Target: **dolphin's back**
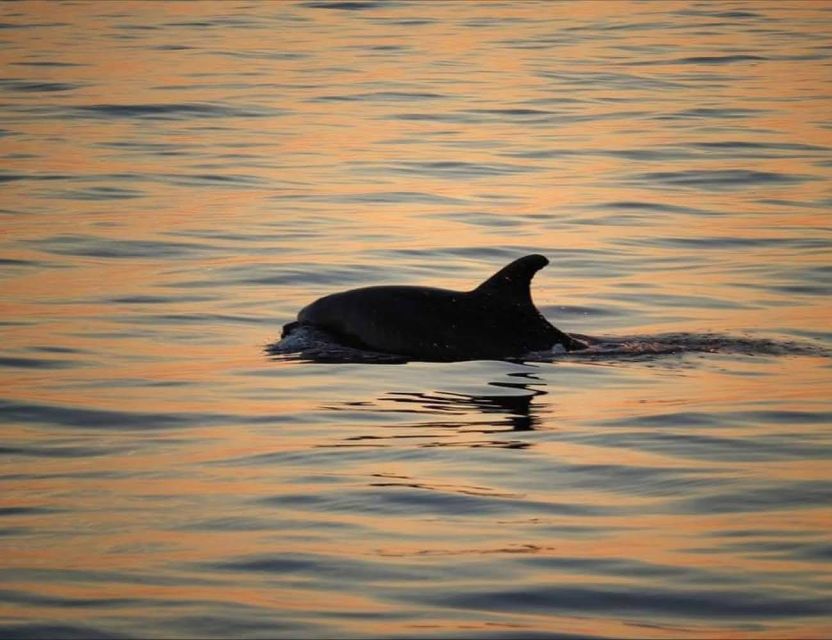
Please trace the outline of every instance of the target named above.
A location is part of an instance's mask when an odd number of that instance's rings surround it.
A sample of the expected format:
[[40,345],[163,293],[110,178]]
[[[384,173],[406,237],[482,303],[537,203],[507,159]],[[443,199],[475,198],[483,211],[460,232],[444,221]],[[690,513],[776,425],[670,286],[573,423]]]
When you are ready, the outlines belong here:
[[332,294],[319,299],[302,309],[298,315],[298,323],[317,326],[335,335],[348,344],[370,350],[428,360],[496,359],[523,355],[531,351],[547,349],[558,343],[569,349],[585,346],[551,325],[536,309],[530,295],[530,282],[535,273],[549,262],[544,256],[532,255],[516,260],[493,275],[472,291],[462,292],[421,286],[373,286]]
[[357,289],[325,296],[301,310],[298,316],[299,323],[315,325],[335,334],[356,346],[383,352],[441,360],[456,359],[487,341],[465,332],[466,318],[478,315],[465,298],[465,293],[435,288],[408,286],[376,286]]

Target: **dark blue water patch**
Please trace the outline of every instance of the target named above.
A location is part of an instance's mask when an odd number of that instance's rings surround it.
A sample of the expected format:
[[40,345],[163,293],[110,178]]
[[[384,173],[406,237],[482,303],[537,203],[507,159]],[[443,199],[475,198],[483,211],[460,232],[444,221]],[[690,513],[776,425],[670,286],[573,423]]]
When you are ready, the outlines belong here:
[[195,155],[198,145],[192,144],[129,141],[112,141],[108,142],[95,143],[89,146],[107,149],[115,149],[121,151],[144,153],[158,155],[174,156],[189,155]]
[[720,486],[724,480],[720,476],[726,474],[715,468],[709,469],[680,467],[671,469],[659,467],[629,466],[609,464],[574,464],[562,463],[557,466],[556,471],[541,469],[543,475],[550,475],[552,481],[564,490],[588,490],[622,494],[626,496],[673,497],[695,493],[707,488],[714,488]]
[[83,117],[114,119],[126,118],[131,119],[181,120],[189,120],[204,118],[266,118],[284,115],[285,111],[270,107],[233,105],[221,103],[155,103],[133,104],[103,104],[66,108],[67,117]]
[[[106,457],[129,451],[128,447],[79,446],[59,443],[47,446],[29,445],[0,445],[0,456],[39,458],[71,458]],[[1,480],[8,480],[8,476],[0,476]]]
[[[577,157],[609,157],[646,162],[660,162],[677,161],[691,158],[694,154],[690,151],[681,147],[667,145],[669,146],[638,149],[621,149],[581,150],[565,148],[525,151],[515,151],[503,153],[502,156],[531,159],[551,159]],[[644,112],[619,112],[598,118],[592,117],[593,120],[608,119],[612,117],[640,117]],[[567,116],[568,120],[575,122],[584,120],[584,116]]]
[[31,351],[46,353],[71,354],[75,354],[90,353],[86,350],[56,345],[35,345],[28,348]]
[[605,614],[611,616],[645,616],[654,621],[670,618],[700,619],[705,611],[708,619],[751,619],[756,620],[785,619],[797,617],[823,617],[828,615],[828,600],[821,598],[790,598],[763,590],[692,589],[615,585],[604,586],[550,585],[537,585],[521,589],[489,589],[478,585],[467,588],[457,585],[455,592],[437,593],[425,590],[404,589],[399,595],[400,599],[413,599],[436,606],[492,611],[523,612],[551,615],[556,612],[571,615]]
[[763,18],[770,19],[760,13],[744,10],[731,10],[723,11],[716,9],[709,9],[706,5],[693,6],[669,12],[674,15],[714,18],[718,19],[722,18],[735,19],[758,19]]
[[336,0],[329,1],[323,0],[318,1],[304,2],[300,6],[304,8],[337,10],[348,11],[360,11],[384,8],[393,6],[397,3],[392,3],[386,0],[344,0],[340,1]]
[[123,23],[112,25],[115,29],[131,31],[157,31],[161,29],[161,27],[156,25],[142,24],[137,24]]
[[160,175],[156,178],[162,182],[179,186],[200,187],[217,187],[238,189],[242,187],[265,187],[273,184],[257,176],[242,174],[220,173],[182,174],[171,173],[166,175]]
[[599,423],[607,427],[622,427],[641,426],[677,428],[682,427],[710,427],[725,426],[726,422],[725,417],[718,414],[685,411],[650,415],[645,415],[607,420]]
[[18,23],[8,22],[0,22],[0,29],[29,29],[44,28],[61,27],[72,26],[68,23],[58,22],[25,23],[23,22]]
[[92,187],[81,189],[42,190],[38,191],[37,196],[41,197],[83,201],[99,201],[122,200],[141,198],[147,196],[146,192],[136,189],[125,188],[106,186],[92,186]]
[[196,20],[182,20],[163,23],[155,28],[172,27],[177,28],[181,27],[201,29],[202,28],[231,28],[254,29],[264,29],[268,27],[262,20],[254,19],[248,17],[244,15],[232,15],[226,14],[208,19]]
[[143,240],[121,240],[84,235],[60,235],[30,242],[38,249],[52,254],[113,259],[129,259],[188,258],[214,248],[204,244]]
[[501,119],[519,119],[524,120],[528,119],[535,120],[548,118],[555,114],[552,111],[526,108],[498,108],[494,109],[471,109],[467,110],[468,113],[485,115],[490,116],[495,116]]
[[610,640],[612,636],[604,636],[584,633],[574,634],[566,632],[533,630],[525,626],[512,623],[484,622],[480,625],[468,623],[464,629],[458,629],[436,626],[434,635],[427,630],[409,633],[392,631],[385,637],[389,640],[425,640],[429,638],[436,638],[436,640],[469,640],[473,638],[480,640]]
[[[325,197],[325,201],[344,203],[394,204],[403,203],[409,203],[447,205],[463,203],[462,199],[421,192],[395,191],[379,191],[344,195],[338,194]],[[320,196],[313,196],[309,199],[315,200]]]
[[[810,542],[785,539],[786,540],[759,540],[725,543],[700,549],[686,550],[695,552],[711,554],[715,552],[733,555],[740,554],[766,560],[784,560],[792,562],[802,562],[819,563],[815,570],[819,573],[825,573],[827,569],[822,565],[832,562],[832,544],[825,542]],[[794,535],[794,532],[783,532],[783,536]]]
[[515,563],[525,565],[532,571],[573,573],[585,575],[604,576],[629,579],[636,575],[643,580],[647,579],[659,582],[669,579],[676,584],[695,585],[715,587],[724,587],[728,585],[745,585],[748,580],[747,576],[696,568],[691,566],[677,566],[660,564],[622,557],[591,558],[585,557],[555,556],[530,553],[527,557],[520,556],[515,559]]
[[832,412],[820,411],[750,410],[752,411],[715,412],[708,413],[686,412],[665,413],[610,420],[602,423],[606,426],[625,426],[704,427],[745,425],[762,423],[767,424],[785,424],[789,425],[802,424],[817,424],[821,425],[832,423]]
[[409,18],[405,19],[396,19],[388,21],[388,24],[407,27],[414,26],[423,26],[427,25],[436,24],[437,20],[432,19],[428,18]]
[[736,120],[754,118],[764,114],[769,113],[770,110],[733,107],[696,107],[675,112],[656,115],[652,118],[660,120],[696,120],[700,119],[717,120]]
[[689,159],[692,154],[683,148],[666,146],[661,148],[627,149],[607,150],[599,152],[600,155],[643,162],[671,162]]
[[798,537],[803,538],[817,535],[809,530],[804,531],[782,528],[740,528],[738,529],[727,529],[710,531],[707,535],[711,537],[738,538],[780,538]]
[[[746,288],[761,289],[766,291],[802,295],[824,295],[830,292],[832,285],[832,271],[826,266],[783,268],[771,266],[767,268],[757,269],[763,282],[753,282],[746,280],[730,283],[731,286]],[[827,253],[832,241],[828,243],[819,241],[807,247],[801,246],[803,256],[811,256],[816,255],[820,258]],[[805,233],[809,235],[814,233],[823,234],[823,231],[816,231],[807,227]],[[749,268],[745,272],[752,272]]]
[[82,365],[82,363],[65,360],[44,359],[40,358],[10,357],[0,357],[0,367],[31,369],[61,369],[77,367]]
[[331,491],[326,494],[283,494],[258,500],[260,505],[286,509],[310,511],[386,514],[392,517],[429,515],[449,517],[464,513],[468,518],[489,517],[499,514],[516,514],[561,515],[591,517],[605,517],[629,512],[627,507],[609,505],[601,506],[572,502],[538,501],[519,498],[462,493],[447,489],[423,486],[413,486],[403,483],[378,483],[371,489],[360,489]]
[[394,581],[406,581],[410,583],[422,583],[440,579],[449,569],[430,564],[413,562],[409,563],[401,562],[396,563],[373,559],[305,553],[292,553],[238,558],[234,560],[207,564],[206,568],[213,570],[260,574],[282,577],[288,575],[307,576],[315,579],[331,581],[337,584],[357,581],[366,586],[374,583]]
[[[2,157],[2,159],[7,160],[26,160],[39,158],[44,157],[39,154],[25,153],[11,153]],[[2,130],[0,130],[0,137],[2,137]]]
[[832,247],[832,240],[821,237],[793,236],[775,237],[748,237],[738,236],[720,237],[708,236],[706,237],[664,237],[629,239],[620,240],[615,244],[681,249],[714,250],[718,251],[760,248],[771,248],[811,250],[815,249],[824,250]]
[[363,527],[351,523],[326,520],[300,519],[294,520],[283,517],[268,519],[260,517],[236,516],[230,515],[189,521],[176,527],[175,530],[200,531],[279,531],[283,532],[294,531],[327,531],[334,535],[348,535],[363,531]]
[[[211,51],[209,54],[237,59],[258,60],[304,60],[313,56],[308,53],[268,50],[251,50],[247,51],[239,50],[222,50],[218,51]],[[249,75],[261,75],[258,73],[253,73]]]
[[566,439],[615,449],[628,448],[684,459],[696,459],[714,462],[747,462],[811,460],[832,460],[832,446],[819,442],[812,442],[810,438],[788,434],[739,438],[715,435],[704,435],[672,431],[673,425],[659,423],[650,431],[623,431],[619,433],[603,433]]
[[176,294],[178,295],[164,296],[138,295],[128,296],[120,296],[109,298],[104,297],[101,301],[107,303],[134,305],[176,304],[186,302],[205,302],[218,299],[214,296],[206,296],[186,295]]
[[[650,114],[650,112],[641,110],[620,110],[603,113],[558,112],[527,109],[480,109],[454,113],[455,117],[461,117],[460,122],[479,123],[495,123],[514,122],[525,125],[540,124],[558,124],[565,125],[583,122],[592,123],[615,120],[633,121]],[[560,150],[563,155],[604,155],[604,152],[581,152],[566,150]],[[558,151],[548,150],[542,152],[538,157],[560,157]]]
[[165,388],[188,387],[197,384],[193,381],[181,380],[157,380],[146,378],[122,377],[117,378],[110,378],[103,380],[93,380],[84,382],[68,383],[63,384],[65,388],[95,388],[106,387],[111,389],[122,388]]
[[64,68],[89,66],[89,65],[78,63],[74,63],[62,61],[21,61],[9,63],[12,65],[34,67],[45,67]]
[[555,37],[545,36],[540,36],[533,38],[507,38],[493,41],[492,44],[507,49],[530,50],[548,50],[570,46],[576,44],[577,40],[574,36],[568,37],[564,33],[560,33]]
[[194,49],[194,47],[186,45],[178,44],[164,44],[150,47],[151,50],[164,51],[182,51],[187,50]]
[[820,331],[790,328],[780,328],[779,332],[813,340],[827,342],[832,342],[832,331]]
[[44,404],[23,403],[9,400],[0,400],[0,422],[10,424],[29,424],[90,429],[137,430],[158,430],[244,422],[247,420],[236,416],[220,414],[188,412],[173,413],[116,411],[100,409]]
[[577,157],[586,157],[596,155],[594,151],[572,149],[564,147],[559,148],[513,151],[500,153],[502,156],[507,157],[527,159],[553,159]]
[[311,98],[308,102],[416,102],[431,100],[444,99],[449,97],[443,94],[428,92],[390,91],[377,91],[377,92],[337,95],[327,95]]
[[745,54],[724,54],[726,55],[704,56],[695,56],[664,60],[651,60],[628,62],[624,64],[641,66],[654,65],[725,65],[754,62],[762,62],[770,59],[764,56]]
[[52,82],[34,81],[18,79],[0,79],[0,91],[20,92],[29,93],[47,93],[72,91],[84,87],[85,85],[76,83],[60,82]]
[[752,512],[791,511],[803,509],[825,509],[832,501],[832,481],[811,481],[768,483],[759,482],[742,490],[718,492],[708,495],[701,495],[676,501],[669,507],[674,511],[681,513],[747,513]]
[[0,267],[38,267],[43,265],[37,261],[18,259],[8,258],[4,258],[0,257]]
[[49,181],[66,180],[76,177],[70,174],[57,174],[35,173],[19,173],[7,171],[0,171],[0,183],[24,180]]
[[759,187],[788,185],[820,179],[816,176],[776,172],[760,171],[745,169],[725,169],[721,170],[697,170],[650,172],[631,175],[627,181],[636,184],[649,187],[666,187],[709,190],[714,191],[759,188]]
[[0,624],[0,636],[16,640],[43,640],[47,638],[51,640],[126,640],[138,636],[131,636],[109,630],[87,625],[68,624],[64,623],[37,622],[35,623],[26,623]]
[[678,81],[657,78],[653,76],[642,76],[634,74],[607,72],[562,72],[540,71],[537,76],[554,81],[557,85],[574,86],[597,91],[601,93],[605,93],[612,89],[642,91],[648,90],[657,91],[674,91],[687,88],[689,83],[682,80]]
[[15,506],[13,507],[0,507],[0,518],[35,515],[42,515],[56,513],[60,511],[57,509],[46,507],[20,506]]
[[369,50],[374,51],[394,53],[413,51],[412,47],[399,45],[377,45],[369,47]]
[[444,123],[451,124],[475,124],[483,121],[481,117],[463,112],[458,111],[454,112],[446,112],[439,111],[435,112],[407,112],[381,116],[380,119],[389,120]]
[[832,563],[832,543],[819,543],[815,544],[802,545],[798,548],[790,552],[789,556],[795,558],[811,562],[828,563]]
[[230,603],[214,602],[197,614],[178,616],[154,617],[152,627],[149,620],[143,620],[141,637],[145,638],[149,637],[216,638],[220,640],[226,640],[230,638],[262,638],[266,639],[289,638],[312,638],[342,637],[343,629],[334,629],[321,622],[325,613],[319,610],[314,611],[315,622],[303,619],[293,620],[297,613],[288,607],[284,610],[275,605],[269,609],[244,605],[238,602]]
[[749,411],[730,412],[726,415],[751,423],[757,423],[762,422],[768,424],[805,425],[827,425],[832,423],[832,412],[826,411],[769,410],[753,410]]
[[672,205],[668,204],[639,201],[614,201],[597,205],[591,205],[593,209],[612,208],[627,211],[635,211],[655,213],[662,213],[681,214],[701,216],[708,216],[719,215],[719,213],[695,207]]
[[691,142],[686,145],[707,151],[720,150],[728,150],[733,152],[740,151],[750,151],[756,153],[768,150],[808,152],[827,153],[832,152],[832,147],[802,143],[760,142],[755,142],[736,140],[727,140],[723,141]]
[[24,606],[35,606],[80,609],[111,609],[119,607],[159,606],[162,602],[143,598],[111,597],[84,598],[55,596],[9,589],[0,589],[0,600],[9,603]]

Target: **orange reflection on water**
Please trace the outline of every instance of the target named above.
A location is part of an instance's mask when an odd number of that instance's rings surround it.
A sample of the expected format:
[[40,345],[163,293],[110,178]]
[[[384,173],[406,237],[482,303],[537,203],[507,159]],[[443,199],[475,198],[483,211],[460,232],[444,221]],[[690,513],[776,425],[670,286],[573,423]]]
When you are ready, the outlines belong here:
[[[755,441],[825,447],[830,386],[827,355],[690,354],[660,359],[604,362],[566,359],[549,364],[476,363],[382,367],[271,362],[262,351],[301,307],[323,293],[362,284],[407,283],[469,289],[497,269],[507,253],[542,251],[553,263],[534,280],[534,299],[570,331],[648,336],[671,331],[780,336],[827,334],[829,302],[806,288],[826,273],[827,247],[806,243],[828,232],[828,76],[825,13],[813,3],[755,3],[741,9],[762,14],[773,33],[691,13],[688,2],[431,3],[429,19],[407,2],[363,11],[317,10],[300,4],[265,3],[246,8],[222,2],[56,4],[15,4],[9,21],[56,22],[57,26],[4,30],[0,59],[13,78],[74,85],[52,93],[5,90],[4,153],[17,175],[3,182],[3,257],[11,262],[2,286],[4,332],[3,407],[13,419],[4,426],[4,493],[9,511],[3,564],[11,589],[44,597],[0,604],[4,621],[156,619],[165,604],[194,615],[253,606],[265,617],[338,621],[348,635],[558,632],[612,637],[826,637],[820,618],[747,619],[588,610],[575,612],[420,604],[414,595],[534,589],[555,585],[685,591],[694,579],[705,592],[727,575],[750,593],[821,593],[819,561],[809,553],[829,535],[830,510],[811,492],[830,478],[827,458],[753,450]],[[803,499],[712,513],[703,506],[732,491],[807,486]],[[481,390],[518,373],[536,376],[527,388],[547,392],[530,399],[527,415]],[[758,184],[701,182],[737,171],[763,175]],[[750,60],[716,65],[690,59],[755,51]],[[298,571],[255,565],[261,559],[308,559]],[[632,572],[607,573],[587,561],[633,561]],[[646,476],[618,487],[609,468]],[[473,496],[484,511],[442,507]],[[389,399],[396,393],[426,398],[406,405]],[[88,604],[99,597],[121,600],[105,610]],[[197,107],[159,116],[152,107]],[[251,11],[255,27],[234,26]],[[469,398],[444,405],[432,396]],[[80,66],[42,66],[47,59]]]

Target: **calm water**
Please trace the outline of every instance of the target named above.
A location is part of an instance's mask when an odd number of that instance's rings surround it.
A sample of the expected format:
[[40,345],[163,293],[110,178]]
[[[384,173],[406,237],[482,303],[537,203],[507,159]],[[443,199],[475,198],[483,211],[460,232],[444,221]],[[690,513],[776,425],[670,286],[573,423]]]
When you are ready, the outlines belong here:
[[[0,467],[0,636],[11,638],[323,638],[832,638],[832,443],[830,293],[832,286],[832,6],[825,2],[603,3],[336,1],[5,3],[0,7],[2,364]],[[533,295],[542,312],[564,330],[606,337],[618,350],[539,362],[321,363],[266,352],[299,308],[325,293],[371,284],[424,284],[465,290],[526,252],[546,254],[553,263],[534,280]]]

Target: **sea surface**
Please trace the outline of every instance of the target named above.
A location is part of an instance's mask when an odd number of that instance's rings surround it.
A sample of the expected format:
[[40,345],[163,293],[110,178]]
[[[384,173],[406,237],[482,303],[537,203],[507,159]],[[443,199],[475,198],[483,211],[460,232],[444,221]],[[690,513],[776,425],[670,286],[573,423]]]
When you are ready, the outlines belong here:
[[[214,638],[568,639],[573,638],[832,638],[832,4],[825,2],[604,2],[317,0],[225,2],[13,2],[0,4],[0,635],[7,639]],[[560,329],[598,337],[604,349],[502,361],[391,362],[278,349],[281,330],[304,305],[327,293],[367,285],[406,284],[469,290],[509,261],[534,252],[552,261],[532,282],[535,304]]]

